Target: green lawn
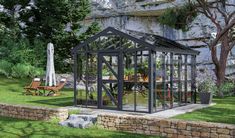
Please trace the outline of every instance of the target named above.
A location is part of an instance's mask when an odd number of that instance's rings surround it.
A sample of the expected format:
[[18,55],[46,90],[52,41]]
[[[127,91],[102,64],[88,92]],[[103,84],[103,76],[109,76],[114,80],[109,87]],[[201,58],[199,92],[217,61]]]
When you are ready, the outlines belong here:
[[[31,83],[32,79],[20,79],[8,78],[1,76],[0,77],[0,103],[20,104],[26,105],[53,107],[51,108],[57,107],[72,106],[73,104],[73,90],[71,89],[64,89],[61,91],[61,95],[56,97],[48,96],[37,96],[23,95],[24,90],[23,88]],[[147,96],[145,97],[144,98],[141,94],[137,95],[137,98],[141,104],[147,106]],[[127,95],[129,96],[125,96],[123,100],[124,105],[127,99],[129,103],[134,103],[133,98],[134,100],[134,95],[132,94]],[[85,99],[85,92],[83,91],[79,91],[78,93],[78,97],[81,98]],[[96,98],[96,94],[93,94],[94,98]]]
[[0,137],[4,138],[8,138],[29,137],[35,137],[39,138],[40,137],[45,138],[50,137],[50,138],[54,137],[58,137],[73,138],[73,137],[80,138],[154,138],[154,136],[136,135],[138,134],[123,133],[105,130],[96,128],[82,129],[64,127],[57,125],[57,124],[39,121],[33,121],[14,119],[10,118],[0,117]]
[[224,123],[235,124],[235,97],[227,97],[223,99],[218,98],[214,98],[213,101],[214,103],[215,101],[216,105],[208,108],[206,108],[189,113],[188,113],[174,117],[174,118],[178,119],[191,120],[198,121],[196,120],[212,122]]
[[[0,76],[0,103],[20,104],[27,105],[37,106],[50,107],[58,107],[71,106],[73,103],[73,91],[71,90],[64,90],[62,91],[62,95],[57,97],[35,96],[26,96],[22,94],[24,86],[29,84],[31,80],[32,79],[24,79],[20,80],[16,79],[9,79]],[[193,120],[197,120],[213,122],[217,122],[235,124],[235,97],[228,97],[223,99],[215,98],[214,97],[213,102],[217,103],[215,106],[195,111],[194,112],[181,115],[175,117],[173,117],[178,119]]]
[[29,85],[32,80],[30,79],[20,79],[22,80],[16,79],[10,79],[0,76],[0,103],[19,104],[36,106],[51,107],[58,107],[71,106],[73,103],[73,91],[71,90],[62,90],[62,94],[61,95],[56,97],[48,96],[33,96],[27,95],[27,96],[22,94],[24,90],[23,91],[24,86]]

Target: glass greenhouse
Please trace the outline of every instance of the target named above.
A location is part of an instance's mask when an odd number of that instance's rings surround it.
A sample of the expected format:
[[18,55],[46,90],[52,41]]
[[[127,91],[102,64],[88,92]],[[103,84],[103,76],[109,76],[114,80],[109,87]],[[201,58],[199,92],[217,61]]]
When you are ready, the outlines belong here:
[[127,111],[151,113],[176,107],[185,105],[196,102],[196,56],[200,53],[176,42],[156,35],[142,34],[136,32],[122,31],[109,27],[101,32],[87,39],[72,50],[74,61],[74,106],[80,105],[83,107],[87,107],[103,109],[109,109]]

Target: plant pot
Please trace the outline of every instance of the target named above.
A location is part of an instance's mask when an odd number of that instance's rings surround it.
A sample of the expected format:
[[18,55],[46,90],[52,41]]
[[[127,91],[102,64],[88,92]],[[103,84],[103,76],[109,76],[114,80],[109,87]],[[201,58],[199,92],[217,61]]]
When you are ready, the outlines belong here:
[[213,95],[212,93],[205,92],[201,92],[200,94],[199,92],[199,96],[201,103],[202,104],[211,104]]
[[128,80],[132,80],[133,76],[132,78],[132,75],[128,75]]
[[128,76],[126,74],[124,77],[124,80],[128,80]]
[[111,80],[115,80],[115,77],[113,75],[108,78]]
[[111,76],[103,76],[102,79],[108,80],[110,77]]

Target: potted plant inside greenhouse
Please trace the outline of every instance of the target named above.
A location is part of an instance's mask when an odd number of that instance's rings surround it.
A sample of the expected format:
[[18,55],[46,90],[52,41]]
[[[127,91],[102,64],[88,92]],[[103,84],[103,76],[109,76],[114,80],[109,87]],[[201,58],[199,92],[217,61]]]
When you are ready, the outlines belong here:
[[214,91],[216,91],[216,87],[214,81],[211,79],[208,78],[204,80],[198,84],[198,88],[199,96],[201,103],[202,104],[210,104],[212,101]]
[[109,79],[110,78],[110,74],[108,70],[109,69],[104,68],[102,71],[102,75],[103,79]]
[[125,80],[131,80],[133,77],[134,73],[134,69],[133,68],[129,69],[131,68],[127,69],[125,69],[124,72],[124,76],[125,74],[124,79]]
[[141,74],[141,76],[142,80],[147,82],[148,80],[148,62],[146,61],[142,63],[141,62],[139,69],[138,67],[138,71],[137,72]]

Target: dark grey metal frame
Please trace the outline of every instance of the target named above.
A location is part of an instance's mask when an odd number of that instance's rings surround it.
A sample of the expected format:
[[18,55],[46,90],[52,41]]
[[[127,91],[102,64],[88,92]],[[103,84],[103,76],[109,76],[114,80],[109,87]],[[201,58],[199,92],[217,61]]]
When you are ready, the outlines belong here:
[[[102,97],[102,88],[104,88],[106,92],[110,94],[110,92],[105,87],[103,84],[104,82],[107,83],[115,83],[115,81],[118,85],[119,83],[118,88],[118,99],[117,104],[118,104],[116,109],[121,110],[122,108],[122,92],[123,76],[122,72],[123,66],[121,63],[123,62],[122,53],[111,52],[107,53],[99,53],[98,56],[98,100],[98,108],[103,108]],[[110,67],[109,68],[110,70],[114,75],[117,79],[118,80],[105,80],[105,82],[102,78],[102,67],[103,61],[106,59],[103,59],[103,56],[117,56],[118,58],[118,73],[116,74],[114,70]],[[113,95],[109,95],[111,98],[113,102],[115,102],[112,96]],[[105,61],[104,63],[108,66],[109,66]]]
[[[175,55],[179,55],[178,70],[178,85],[179,91],[178,93],[180,98],[179,102],[179,106],[182,105],[182,93],[181,89],[182,87],[182,83],[186,84],[185,85],[185,102],[187,97],[187,84],[188,82],[187,77],[187,73],[183,75],[185,75],[185,80],[181,80],[182,62],[182,55],[186,56],[185,57],[185,68],[187,71],[187,57],[191,57],[191,66],[192,70],[191,77],[192,77],[191,84],[191,97],[192,103],[196,103],[196,57],[199,53],[199,52],[191,49],[168,39],[159,36],[155,36],[155,43],[150,43],[143,38],[137,38],[116,29],[109,27],[103,31],[89,38],[85,41],[77,46],[72,50],[72,53],[74,61],[74,106],[78,105],[77,101],[78,91],[76,87],[78,68],[77,62],[78,58],[78,54],[85,53],[85,55],[92,54],[96,54],[98,57],[98,65],[97,69],[98,69],[97,75],[98,81],[98,103],[97,108],[103,108],[102,103],[102,89],[103,85],[102,74],[102,68],[103,56],[110,55],[114,55],[118,56],[118,71],[117,75],[118,91],[118,101],[117,110],[122,110],[122,105],[123,81],[124,83],[123,77],[124,67],[123,65],[124,53],[134,53],[135,67],[135,71],[134,75],[135,79],[135,90],[137,83],[137,74],[136,70],[137,66],[137,51],[149,51],[148,58],[148,66],[149,72],[148,74],[149,78],[148,109],[148,113],[154,113],[153,107],[155,103],[155,98],[154,100],[155,94],[154,89],[156,85],[156,63],[153,61],[156,61],[155,57],[156,52],[170,53],[170,89],[172,94],[173,88],[173,70],[174,72],[173,57]],[[135,48],[125,48],[121,47],[117,49],[106,49],[92,50],[89,48],[89,44],[103,36],[109,36],[114,35],[133,41],[135,44]],[[163,81],[164,99],[164,103],[166,100],[166,83],[165,79],[166,73],[166,63],[162,64],[163,74]],[[124,45],[121,38],[117,45],[120,46]],[[163,61],[165,62],[165,56],[163,56]],[[137,44],[143,47],[136,47]],[[86,61],[88,61],[88,56],[86,56]],[[134,97],[136,103],[136,94]],[[134,111],[136,111],[136,105],[135,107]],[[86,85],[87,88],[87,82]]]

